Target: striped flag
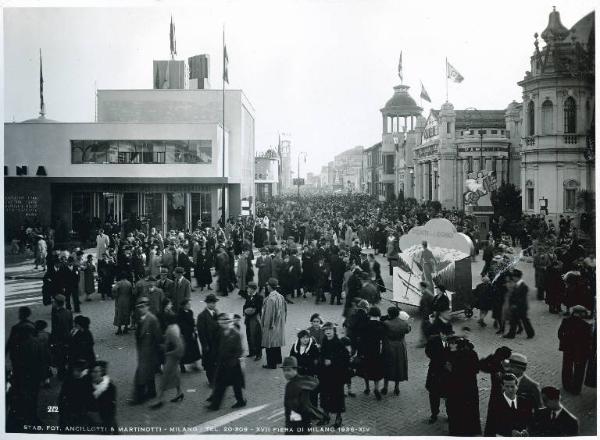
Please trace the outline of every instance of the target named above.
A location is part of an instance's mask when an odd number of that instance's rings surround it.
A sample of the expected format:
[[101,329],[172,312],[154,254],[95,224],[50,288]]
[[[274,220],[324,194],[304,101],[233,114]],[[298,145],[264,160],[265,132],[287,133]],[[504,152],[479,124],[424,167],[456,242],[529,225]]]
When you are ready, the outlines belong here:
[[463,82],[464,78],[446,59],[447,69],[447,78],[452,80],[457,83]]
[[43,92],[43,82],[44,84],[43,76],[42,57],[41,48],[40,50],[40,101],[40,116],[44,116],[45,112],[45,108]]
[[402,83],[403,80],[402,65],[402,51],[401,51],[399,59],[398,70],[398,75]]
[[172,57],[177,54],[176,48],[175,29],[175,25],[174,25],[172,16],[171,15],[170,32],[170,49],[171,55]]
[[228,71],[228,56],[226,46],[224,43],[223,50],[223,81],[227,82],[227,84],[229,84]]
[[430,103],[431,103],[431,100],[421,81],[421,88],[420,97]]

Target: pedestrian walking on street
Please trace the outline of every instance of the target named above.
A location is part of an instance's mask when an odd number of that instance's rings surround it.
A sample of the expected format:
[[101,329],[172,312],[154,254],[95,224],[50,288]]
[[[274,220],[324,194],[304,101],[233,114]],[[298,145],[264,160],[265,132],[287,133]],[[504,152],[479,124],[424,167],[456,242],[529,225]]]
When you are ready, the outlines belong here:
[[54,299],[54,305],[52,310],[51,323],[51,343],[54,361],[58,377],[61,380],[65,378],[67,370],[68,354],[68,345],[73,324],[73,316],[70,310],[65,308],[65,297],[62,295],[57,295]]
[[342,424],[342,418],[341,414],[346,410],[345,405],[344,388],[346,380],[346,373],[349,362],[349,356],[348,352],[338,337],[333,323],[328,322],[323,325],[325,336],[320,352],[319,363],[319,384],[320,404],[325,414],[324,419],[319,424],[327,424],[330,420],[329,413],[335,413],[336,417],[333,427],[338,429]]
[[198,371],[199,370],[198,363],[201,358],[200,349],[198,343],[198,337],[195,324],[194,316],[190,300],[184,300],[181,305],[177,319],[177,323],[179,327],[184,346],[184,351],[180,365],[182,374],[186,372],[186,365],[192,364],[194,369]]
[[246,332],[246,336],[249,352],[247,357],[254,357],[255,362],[262,358],[262,337],[261,316],[264,298],[258,291],[258,287],[256,283],[252,281],[247,284],[247,297],[243,306],[243,313]]
[[243,353],[242,349],[241,334],[233,327],[231,317],[225,313],[218,314],[218,324],[220,328],[218,338],[215,375],[215,385],[213,393],[210,398],[211,403],[208,407],[209,410],[219,410],[224,394],[228,386],[232,386],[236,400],[236,403],[232,406],[232,410],[246,406],[247,402],[243,395],[243,389],[245,385],[244,375],[241,366],[240,359]]
[[107,434],[118,434],[118,426],[116,418],[117,394],[117,390],[115,385],[107,374],[108,363],[104,361],[96,361],[90,368],[90,373],[92,389],[92,397],[90,401],[89,413],[91,413],[92,423],[96,426],[104,428]]
[[211,265],[207,251],[205,246],[200,249],[200,251],[197,257],[196,264],[194,271],[195,276],[197,281],[197,285],[199,286],[201,291],[203,291],[205,287],[209,290],[211,290],[212,277],[211,270]]
[[179,266],[174,270],[175,276],[175,286],[174,286],[172,299],[174,312],[178,314],[182,301],[191,299],[191,284],[189,280],[184,277],[185,269]]
[[85,263],[84,276],[85,287],[86,301],[90,301],[90,295],[96,292],[95,280],[96,272],[96,267],[94,264],[92,255],[88,255]]
[[588,312],[586,308],[580,305],[577,305],[571,308],[571,316],[563,319],[558,331],[559,345],[559,350],[563,352],[562,369],[562,382],[564,389],[573,394],[579,394],[582,388],[585,374],[586,367],[592,346],[592,326],[584,320]]
[[380,321],[381,315],[380,309],[373,305],[368,312],[369,319],[359,331],[358,338],[358,346],[359,368],[358,375],[364,379],[365,387],[364,394],[368,395],[370,392],[370,382],[373,381],[374,389],[374,394],[377,400],[381,400],[380,386],[380,382],[384,377],[383,341],[385,336],[385,325]]
[[71,366],[75,361],[84,360],[87,365],[92,365],[96,360],[96,356],[94,350],[94,341],[93,336],[89,328],[91,322],[89,318],[82,315],[78,315],[73,320],[73,325],[68,342],[68,365]]
[[481,427],[479,407],[479,391],[477,383],[477,375],[479,371],[479,360],[477,355],[468,339],[454,336],[447,339],[448,347],[447,352],[446,367],[448,371],[447,398],[446,404],[449,428],[449,435],[467,437],[481,435]]
[[212,293],[207,295],[204,301],[206,305],[205,309],[198,314],[196,324],[197,333],[202,349],[202,365],[206,373],[209,385],[213,388],[214,382],[214,377],[218,343],[219,327],[217,317],[219,313],[216,308],[216,304],[219,299]]
[[136,301],[136,308],[139,314],[138,322],[136,328],[136,338],[137,366],[134,379],[134,396],[132,402],[134,404],[139,404],[156,396],[155,376],[159,369],[161,361],[161,346],[163,339],[158,319],[149,310],[148,298],[141,297]]
[[488,276],[483,274],[481,283],[476,286],[473,291],[473,295],[475,299],[479,309],[479,317],[478,324],[482,327],[486,327],[487,325],[484,320],[488,313],[493,307],[494,292],[493,287]]
[[286,432],[287,435],[305,435],[310,434],[309,428],[313,419],[321,421],[326,419],[325,414],[316,407],[311,400],[310,396],[313,395],[319,384],[318,378],[311,376],[300,375],[298,371],[298,360],[294,357],[286,357],[283,361],[282,367],[284,375],[287,381],[284,397],[284,409]]
[[262,338],[262,347],[265,348],[267,363],[263,368],[275,369],[282,362],[281,347],[285,346],[285,326],[287,318],[287,305],[283,296],[277,291],[278,285],[278,280],[274,278],[269,278],[267,288],[268,294],[263,303],[263,307],[261,316]]
[[163,350],[165,360],[162,374],[160,377],[160,384],[159,393],[155,402],[150,405],[150,408],[155,409],[162,407],[164,404],[164,395],[167,390],[175,387],[177,394],[170,402],[178,402],[184,399],[184,395],[181,387],[180,366],[184,353],[184,345],[180,329],[177,323],[177,318],[173,316],[168,316],[167,325],[161,349]]
[[516,333],[518,324],[521,323],[527,335],[527,339],[533,338],[535,334],[534,330],[528,317],[528,308],[529,308],[527,295],[529,290],[522,278],[522,272],[517,269],[513,269],[509,275],[511,283],[514,283],[514,289],[511,293],[508,299],[510,310],[510,326],[508,334],[504,335],[505,338],[513,339]]
[[314,339],[318,347],[320,347],[324,338],[324,330],[322,329],[323,321],[318,313],[311,314],[310,321],[311,325],[307,330],[310,337]]
[[256,265],[258,269],[258,284],[259,292],[262,292],[266,287],[268,279],[272,277],[273,273],[272,260],[266,248],[262,248],[260,252],[262,254],[257,258]]
[[437,269],[437,262],[433,254],[429,248],[427,241],[422,241],[422,250],[421,257],[419,262],[423,272],[423,280],[429,284],[427,285],[433,286],[433,282],[432,275]]
[[446,338],[454,333],[451,325],[447,319],[442,315],[434,320],[428,331],[428,340],[425,349],[426,356],[430,359],[425,386],[429,394],[429,398],[431,415],[428,423],[434,423],[437,419],[440,409],[440,403],[442,398],[446,398],[447,394],[447,384],[448,372],[445,367],[446,357],[444,346]]
[[[129,326],[131,321],[131,315],[133,308],[133,289],[132,285],[129,281],[126,273],[123,272],[119,274],[117,283],[112,288],[112,295],[115,300],[115,311],[113,325],[117,327],[116,335],[127,334],[129,330]],[[122,331],[121,327],[125,327]]]
[[408,314],[393,306],[387,309],[388,319],[383,322],[384,326],[383,352],[384,366],[384,384],[380,394],[386,395],[388,392],[388,385],[390,381],[394,381],[394,395],[400,395],[399,383],[408,380],[408,363],[405,339],[405,335],[411,331],[411,327],[408,321]]
[[[487,419],[489,419],[491,410],[493,410],[493,404],[497,398],[501,397],[502,391],[502,378],[505,373],[504,362],[508,360],[512,353],[511,349],[505,346],[502,346],[495,350],[495,352],[487,357],[480,360],[479,367],[481,372],[489,373],[490,377],[490,390],[488,402]],[[484,436],[488,437],[491,436],[490,427],[486,424],[484,432]]]

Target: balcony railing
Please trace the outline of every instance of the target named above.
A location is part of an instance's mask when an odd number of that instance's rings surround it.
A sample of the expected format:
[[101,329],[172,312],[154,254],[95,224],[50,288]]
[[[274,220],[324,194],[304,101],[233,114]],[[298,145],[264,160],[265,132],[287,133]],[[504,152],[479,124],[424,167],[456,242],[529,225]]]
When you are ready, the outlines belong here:
[[571,134],[566,134],[568,135],[564,135],[564,143],[567,144],[577,144],[578,139],[577,135]]

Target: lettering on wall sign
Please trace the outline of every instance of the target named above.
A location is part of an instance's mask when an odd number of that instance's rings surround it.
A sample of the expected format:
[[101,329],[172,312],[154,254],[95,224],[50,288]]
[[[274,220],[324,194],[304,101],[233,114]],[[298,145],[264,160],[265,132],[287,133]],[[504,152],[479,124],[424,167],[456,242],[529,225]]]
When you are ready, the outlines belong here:
[[31,217],[35,217],[39,215],[39,195],[5,195],[4,203],[5,207],[5,212],[19,213],[25,216]]

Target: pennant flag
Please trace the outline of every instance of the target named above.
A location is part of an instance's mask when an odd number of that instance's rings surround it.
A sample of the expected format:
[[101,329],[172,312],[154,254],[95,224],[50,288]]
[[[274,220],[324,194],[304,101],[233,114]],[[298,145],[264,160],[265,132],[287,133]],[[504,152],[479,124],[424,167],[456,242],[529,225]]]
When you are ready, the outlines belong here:
[[402,67],[402,50],[399,58],[398,71],[398,75],[402,83],[403,80]]
[[420,97],[430,103],[431,103],[431,100],[421,81],[421,88]]
[[44,84],[43,76],[42,57],[41,48],[40,50],[40,101],[40,116],[44,116],[45,112],[45,108],[43,92],[43,82]]
[[228,58],[226,46],[224,43],[223,52],[223,80],[229,84],[228,73]]
[[171,56],[174,57],[177,53],[176,49],[175,30],[175,25],[174,25],[172,16],[171,15],[170,32],[170,48]]
[[452,80],[457,83],[463,82],[464,78],[448,61],[446,61],[447,67],[447,78]]

